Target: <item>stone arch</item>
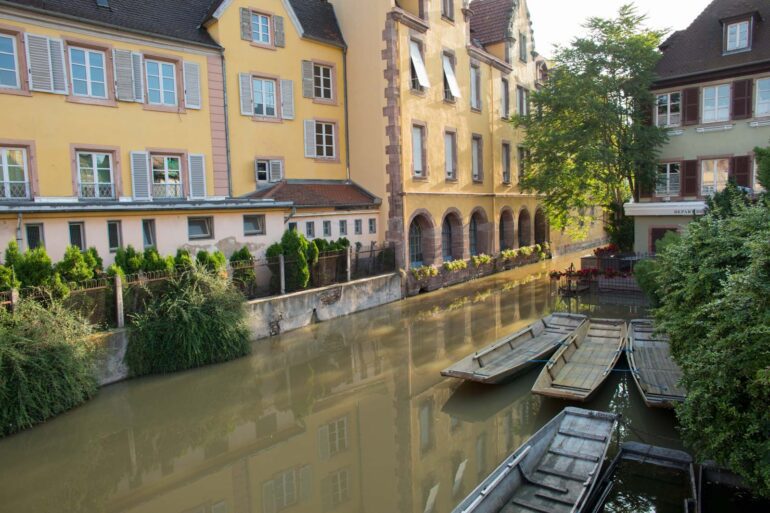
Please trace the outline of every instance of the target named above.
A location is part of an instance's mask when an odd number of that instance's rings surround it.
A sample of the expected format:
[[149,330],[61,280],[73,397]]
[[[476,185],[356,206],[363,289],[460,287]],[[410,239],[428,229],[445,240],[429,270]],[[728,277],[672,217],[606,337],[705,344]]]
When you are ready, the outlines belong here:
[[471,212],[468,231],[469,237],[469,247],[471,256],[477,255],[483,253],[487,254],[491,253],[491,238],[492,230],[485,210],[481,207],[477,207]]
[[462,216],[459,210],[455,208],[450,208],[445,213],[443,217],[441,229],[441,252],[444,262],[455,260],[459,260],[464,258],[464,241]]
[[498,230],[499,240],[499,250],[502,251],[506,249],[513,249],[515,242],[515,224],[513,212],[510,207],[504,207],[501,211]]
[[435,235],[435,225],[432,217],[427,210],[421,209],[413,213],[409,223],[407,246],[407,263],[410,268],[420,267],[426,265],[431,265],[435,263],[436,252]]
[[547,218],[542,208],[537,208],[534,221],[534,232],[535,244],[542,244],[549,241],[549,230]]
[[525,206],[519,213],[518,222],[518,239],[519,247],[529,246],[532,244],[531,229],[531,217],[529,212]]

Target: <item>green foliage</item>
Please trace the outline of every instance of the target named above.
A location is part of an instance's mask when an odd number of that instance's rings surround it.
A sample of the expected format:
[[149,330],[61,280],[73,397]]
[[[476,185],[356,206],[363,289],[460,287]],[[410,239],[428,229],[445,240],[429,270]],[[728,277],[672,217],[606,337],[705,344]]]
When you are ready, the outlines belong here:
[[275,293],[280,287],[279,283],[278,256],[282,254],[285,260],[285,283],[286,291],[290,292],[306,288],[310,279],[310,272],[308,259],[309,255],[313,264],[318,260],[318,248],[313,243],[311,250],[311,245],[304,236],[296,230],[287,230],[282,237],[281,242],[271,245],[268,249],[266,254],[271,264],[270,268],[273,274],[270,285]]
[[119,248],[115,255],[115,264],[123,270],[125,274],[136,274],[143,270],[144,266],[144,255],[136,250],[132,245],[129,245],[125,248]]
[[223,253],[217,250],[213,254],[205,250],[201,250],[196,255],[196,261],[198,265],[202,266],[209,271],[214,272],[219,271],[225,268],[227,260]]
[[471,261],[474,267],[478,268],[479,267],[486,264],[490,264],[493,260],[492,256],[481,253],[483,254],[475,255],[471,256]]
[[93,348],[86,342],[92,328],[87,322],[56,302],[51,303],[46,307],[33,300],[21,300],[14,314],[0,308],[0,436],[4,436],[32,426],[84,402],[95,394],[97,386],[93,371]]
[[21,283],[23,287],[39,287],[49,285],[54,278],[54,272],[51,260],[44,247],[41,246],[27,251],[16,259],[14,267],[16,272],[16,276]]
[[652,260],[642,260],[635,265],[634,270],[634,276],[637,283],[648,298],[653,306],[658,306],[660,303],[659,292],[657,284],[657,273],[658,267],[656,261]]
[[610,219],[614,222],[606,223],[604,227],[611,244],[615,245],[622,251],[630,251],[633,249],[635,234],[635,224],[633,218],[624,215],[624,208],[622,203],[614,203],[606,207],[610,215]]
[[762,187],[767,191],[770,191],[770,147],[764,148],[756,147],[754,151],[758,167],[757,172],[757,179]]
[[645,17],[638,15],[633,5],[624,5],[614,19],[590,18],[585,25],[586,33],[566,47],[558,47],[546,86],[532,95],[533,111],[539,115],[516,118],[516,123],[526,129],[525,145],[530,153],[526,163],[522,188],[543,194],[545,208],[552,226],[557,229],[565,229],[574,236],[585,236],[593,218],[586,213],[592,206],[599,205],[612,212],[613,238],[627,246],[628,228],[623,225],[623,204],[639,186],[652,186],[655,180],[659,147],[666,141],[666,132],[648,121],[655,99],[650,91],[654,78],[654,69],[660,57],[659,46],[664,33],[644,28]]
[[253,256],[246,245],[239,250],[235,251],[230,258],[230,262],[233,267],[232,276],[233,283],[242,293],[248,297],[252,296],[257,286],[257,279],[253,265]]
[[95,276],[101,274],[104,268],[103,265],[103,260],[98,253],[97,249],[94,247],[89,247],[83,254],[85,261],[87,265],[92,271]]
[[506,249],[501,251],[500,256],[504,261],[512,261],[516,259],[519,255],[520,254],[518,250],[516,249]]
[[145,312],[133,316],[130,328],[126,360],[132,375],[168,373],[226,361],[248,354],[250,350],[249,333],[245,320],[243,297],[227,279],[218,274],[195,266],[169,282],[163,292],[151,293]]
[[738,188],[731,179],[723,191],[710,197],[706,201],[709,213],[713,216],[719,218],[727,218],[735,215],[738,210],[750,203],[746,192]]
[[338,239],[337,241],[328,241],[325,239],[314,239],[313,243],[314,242],[318,249],[320,253],[332,252],[339,251],[343,251],[350,247],[350,241],[346,238],[343,237]]
[[438,275],[438,268],[432,266],[424,266],[417,268],[413,268],[411,271],[416,280],[420,281],[425,280]]
[[534,251],[534,248],[529,246],[524,246],[526,247],[522,247],[519,249],[519,253],[526,258],[532,255]]
[[179,248],[181,249],[178,249],[174,258],[174,265],[177,270],[183,271],[192,269],[194,266],[193,260],[188,250]]
[[13,240],[9,242],[9,243],[5,251],[4,258],[4,264],[9,267],[15,267],[18,263],[21,257],[17,242]]
[[443,267],[446,271],[451,272],[467,269],[467,262],[462,259],[450,261],[443,263]]
[[655,273],[661,305],[655,312],[659,327],[671,336],[673,356],[684,372],[682,381],[688,392],[687,401],[677,410],[683,438],[699,459],[712,458],[743,476],[755,492],[770,497],[770,409],[770,390],[767,379],[770,368],[770,210],[764,205],[747,205],[740,196],[721,192],[713,203],[720,208],[689,224],[686,232],[677,243],[672,240],[658,257],[659,272]]
[[143,263],[142,270],[145,272],[174,271],[174,258],[170,256],[165,258],[160,255],[156,248],[152,247],[144,249],[143,258]]
[[320,252],[318,247],[314,241],[308,243],[308,248],[306,254],[306,259],[310,267],[318,263],[318,260]]
[[108,267],[106,272],[107,276],[112,277],[119,275],[125,282],[125,276],[126,278],[125,272],[117,265],[113,263]]
[[77,282],[94,278],[94,273],[93,269],[86,260],[84,253],[77,247],[71,245],[66,248],[63,260],[56,264],[56,271],[65,282]]
[[13,268],[4,265],[0,265],[0,292],[9,290],[20,287],[20,282],[16,278],[15,273]]

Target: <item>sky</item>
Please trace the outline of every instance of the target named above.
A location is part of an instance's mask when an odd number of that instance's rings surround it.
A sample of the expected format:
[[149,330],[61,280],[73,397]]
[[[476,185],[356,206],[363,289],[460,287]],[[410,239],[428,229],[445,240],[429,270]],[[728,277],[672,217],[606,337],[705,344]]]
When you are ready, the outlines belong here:
[[[582,25],[587,18],[592,16],[611,17],[616,14],[620,6],[631,0],[527,0],[533,24],[536,51],[547,57],[553,56],[553,44],[565,45],[582,32]],[[634,0],[639,12],[648,15],[647,25],[652,28],[680,30],[686,28],[712,0]]]

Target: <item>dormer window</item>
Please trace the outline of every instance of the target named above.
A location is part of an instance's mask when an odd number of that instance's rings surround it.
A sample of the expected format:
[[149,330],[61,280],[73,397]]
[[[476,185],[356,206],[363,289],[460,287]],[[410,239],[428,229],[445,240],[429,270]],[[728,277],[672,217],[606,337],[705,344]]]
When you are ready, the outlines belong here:
[[751,20],[743,20],[726,24],[725,33],[725,53],[744,51],[750,49],[751,33]]

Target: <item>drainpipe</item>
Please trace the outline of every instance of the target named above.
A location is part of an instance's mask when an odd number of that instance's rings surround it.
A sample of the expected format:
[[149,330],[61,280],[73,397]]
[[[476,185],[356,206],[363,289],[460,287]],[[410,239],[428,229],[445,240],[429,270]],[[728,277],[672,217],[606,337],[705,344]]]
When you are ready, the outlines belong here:
[[233,197],[231,170],[231,153],[230,140],[229,117],[229,106],[227,90],[227,79],[226,64],[224,54],[224,48],[221,51],[222,72],[223,82],[223,91],[225,130],[226,154],[226,160],[228,183],[228,197],[231,198]]
[[19,248],[22,248],[23,239],[22,234],[22,230],[23,214],[19,211],[17,218],[16,240]]
[[346,45],[343,49],[343,78],[344,100],[345,135],[346,161],[346,173],[347,181],[351,181],[351,168],[350,164],[351,160],[350,153],[350,142],[349,119],[348,92],[347,56],[348,49]]

